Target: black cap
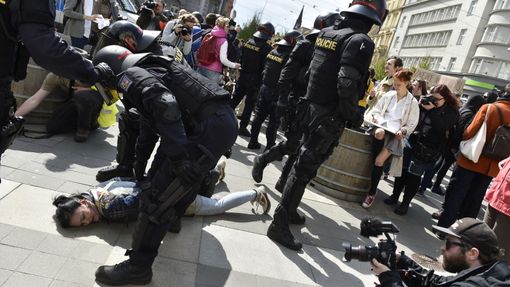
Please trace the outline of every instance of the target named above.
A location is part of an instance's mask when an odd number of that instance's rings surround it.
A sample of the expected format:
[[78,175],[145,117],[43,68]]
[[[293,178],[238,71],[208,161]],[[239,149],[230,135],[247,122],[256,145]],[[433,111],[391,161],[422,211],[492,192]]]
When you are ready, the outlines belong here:
[[466,218],[459,219],[448,228],[433,225],[432,228],[442,233],[456,237],[470,245],[479,249],[482,254],[489,255],[495,255],[499,254],[499,250],[497,238],[495,233],[488,225],[481,221],[473,218],[466,217]]

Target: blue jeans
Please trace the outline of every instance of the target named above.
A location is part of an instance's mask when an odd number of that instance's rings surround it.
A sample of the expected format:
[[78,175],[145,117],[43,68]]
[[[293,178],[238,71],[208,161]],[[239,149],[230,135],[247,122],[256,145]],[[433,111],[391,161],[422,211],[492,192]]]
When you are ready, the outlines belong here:
[[77,48],[84,49],[84,46],[88,44],[89,40],[88,38],[84,37],[79,38],[77,37],[71,37],[71,44],[72,46]]
[[220,83],[222,75],[222,73],[219,73],[199,66],[197,69],[197,72],[214,82],[218,84]]
[[438,221],[438,225],[444,227],[448,227],[455,222],[455,220],[466,217],[476,218],[477,216],[487,189],[492,179],[492,177],[482,174],[457,166],[453,173],[449,184],[446,191],[445,200],[443,204],[444,211],[442,213]]

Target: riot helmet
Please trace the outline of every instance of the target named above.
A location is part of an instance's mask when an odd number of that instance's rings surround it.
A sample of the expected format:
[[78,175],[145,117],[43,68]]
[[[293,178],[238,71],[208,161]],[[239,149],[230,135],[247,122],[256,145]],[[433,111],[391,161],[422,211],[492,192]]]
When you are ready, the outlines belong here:
[[274,34],[275,33],[275,29],[272,23],[268,22],[267,22],[259,25],[256,32],[253,35],[253,37],[259,38],[265,40],[270,40]]
[[363,16],[373,21],[374,24],[381,26],[383,23],[388,13],[386,2],[386,0],[367,0],[359,1],[355,0],[348,6],[350,7],[340,13],[343,17],[348,17],[348,14],[355,14]]
[[119,44],[121,44],[133,52],[136,52],[139,44],[142,39],[143,35],[143,30],[138,26],[126,20],[122,20],[115,22],[109,26],[108,31],[109,36],[117,40]]
[[276,45],[289,46],[294,46],[297,42],[298,41],[303,39],[303,38],[302,34],[298,31],[297,30],[293,30],[289,32],[287,32],[284,36],[284,38],[276,43]]
[[330,13],[321,14],[315,18],[313,29],[314,28],[309,34],[316,34],[320,32],[323,29],[334,25],[335,21],[342,18],[339,13],[333,12],[328,12]]
[[113,72],[117,75],[129,68],[133,66],[140,60],[151,53],[144,53],[134,54],[126,48],[121,46],[115,45],[111,45],[101,49],[97,52],[93,58],[93,62],[95,65],[99,63],[103,62],[109,65]]

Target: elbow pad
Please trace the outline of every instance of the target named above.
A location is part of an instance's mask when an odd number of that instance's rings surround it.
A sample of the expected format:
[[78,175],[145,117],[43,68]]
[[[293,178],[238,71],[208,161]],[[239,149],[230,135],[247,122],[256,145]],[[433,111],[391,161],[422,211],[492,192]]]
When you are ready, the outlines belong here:
[[164,121],[173,122],[177,121],[181,119],[181,115],[180,111],[179,106],[174,95],[168,92],[165,92],[156,99],[154,112],[154,117],[161,117]]
[[338,83],[337,85],[339,89],[344,90],[344,89],[351,90],[356,89],[361,78],[361,75],[358,70],[350,66],[342,66],[338,74]]

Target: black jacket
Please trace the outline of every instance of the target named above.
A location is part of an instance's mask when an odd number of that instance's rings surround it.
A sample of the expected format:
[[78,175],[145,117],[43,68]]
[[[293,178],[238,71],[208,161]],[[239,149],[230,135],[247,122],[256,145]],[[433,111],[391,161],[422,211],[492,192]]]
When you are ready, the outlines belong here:
[[477,112],[480,108],[485,102],[485,101],[481,95],[475,95],[470,97],[463,107],[460,109],[459,116],[452,139],[451,148],[458,149],[461,141],[462,141],[464,131],[471,122]]
[[447,138],[447,132],[457,123],[459,115],[458,110],[454,107],[446,105],[440,108],[435,108],[428,111],[420,107],[420,121],[414,133],[418,135],[418,141],[429,147],[443,147]]
[[[446,286],[463,287],[471,287],[478,286],[482,287],[495,286],[510,286],[510,269],[508,264],[504,261],[497,261],[497,262],[470,269],[464,270],[455,276],[448,276],[432,275],[430,282],[427,286],[434,287]],[[389,271],[379,274],[379,280],[382,287],[397,287],[404,286],[400,273],[396,271]],[[428,272],[428,270],[422,268],[415,262],[405,255],[400,258],[397,268],[402,269],[413,269],[417,272],[422,273]]]

